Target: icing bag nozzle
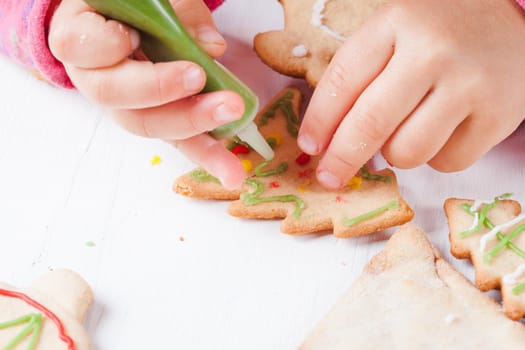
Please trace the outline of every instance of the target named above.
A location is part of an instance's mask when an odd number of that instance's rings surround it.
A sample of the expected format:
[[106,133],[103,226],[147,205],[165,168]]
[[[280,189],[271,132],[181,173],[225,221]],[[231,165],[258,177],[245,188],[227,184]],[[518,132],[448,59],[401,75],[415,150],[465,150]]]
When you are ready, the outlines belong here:
[[168,0],[83,0],[89,5],[102,14],[127,24],[139,31],[141,35],[141,48],[149,59],[155,62],[162,62],[178,60],[187,60],[198,64],[205,70],[207,79],[203,92],[227,90],[236,92],[242,97],[245,105],[245,111],[241,119],[221,126],[209,133],[216,138],[224,138],[236,136],[247,143],[267,160],[273,158],[273,151],[259,132],[253,121],[258,109],[258,98],[251,90],[232,73],[208,55],[193,39],[186,30],[177,16]]

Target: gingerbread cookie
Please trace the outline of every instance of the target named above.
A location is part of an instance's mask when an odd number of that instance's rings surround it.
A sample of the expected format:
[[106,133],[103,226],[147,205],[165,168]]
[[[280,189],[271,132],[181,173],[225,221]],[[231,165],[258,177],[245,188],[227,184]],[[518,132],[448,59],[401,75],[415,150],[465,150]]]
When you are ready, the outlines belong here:
[[525,214],[520,214],[522,208],[518,202],[507,199],[507,194],[491,200],[473,200],[452,198],[445,201],[444,206],[448,221],[450,231],[451,253],[458,258],[470,258],[475,268],[475,284],[483,291],[494,289],[501,289],[504,310],[508,317],[516,320],[525,317]]
[[233,200],[228,209],[229,213],[235,217],[258,219],[284,219],[281,226],[282,233],[299,234],[330,230],[338,237],[349,237],[367,234],[389,227],[405,223],[412,218],[413,212],[400,195],[394,173],[388,169],[372,173],[365,166],[343,189],[336,191],[327,191],[316,180],[315,171],[319,157],[312,157],[301,152],[296,143],[296,138],[298,129],[301,94],[297,88],[289,87],[284,90],[261,111],[255,119],[260,131],[274,148],[275,156],[272,161],[266,161],[245,145],[234,140],[228,146],[241,160],[249,176],[243,189],[239,191],[229,191],[222,187],[219,181],[201,169],[197,169],[177,179],[174,185],[175,192],[192,197],[210,199],[226,199]]
[[92,291],[85,281],[76,273],[69,270],[55,270],[45,274],[40,278],[28,289],[21,289],[13,287],[4,283],[0,283],[0,348],[4,350],[20,349],[37,350],[87,350],[92,349],[88,336],[82,325],[83,320],[93,300]]
[[257,34],[254,39],[254,49],[263,62],[275,70],[283,74],[306,79],[311,86],[316,86],[326,68],[336,51],[343,43],[377,8],[387,1],[385,0],[280,0],[284,10],[285,26],[283,30],[270,31]]
[[304,350],[389,349],[456,349],[460,350],[473,349],[523,349],[525,342],[525,328],[521,323],[512,321],[505,317],[497,303],[474,287],[467,279],[446,262],[428,240],[423,232],[411,223],[397,230],[387,243],[383,251],[371,259],[363,273],[326,316],[321,320],[298,349]]

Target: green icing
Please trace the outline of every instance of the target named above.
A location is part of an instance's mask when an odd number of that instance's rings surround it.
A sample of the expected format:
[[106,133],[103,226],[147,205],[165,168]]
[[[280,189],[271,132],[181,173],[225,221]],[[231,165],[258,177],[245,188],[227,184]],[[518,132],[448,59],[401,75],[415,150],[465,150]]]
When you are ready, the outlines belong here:
[[196,169],[190,173],[190,177],[197,181],[202,182],[215,182],[220,184],[220,182],[218,179],[202,169]]
[[[511,242],[507,242],[507,247],[524,259],[525,259],[525,252],[520,249],[520,248],[516,246]],[[489,229],[492,230],[495,226],[486,216],[483,224]],[[469,205],[465,203],[461,205],[463,206],[462,207],[465,211],[471,215],[475,215],[470,210],[470,205]],[[498,232],[497,235],[498,240],[501,241],[505,236],[500,232]]]
[[392,183],[394,179],[390,176],[386,176],[375,174],[371,174],[365,164],[364,166],[362,166],[359,172],[360,176],[364,179],[371,181],[379,181],[387,183]]
[[297,137],[298,133],[298,127],[299,121],[298,117],[294,111],[292,102],[294,95],[292,91],[288,91],[273,103],[261,117],[258,122],[259,126],[266,125],[269,119],[275,117],[275,112],[279,109],[282,111],[286,118],[286,127],[289,134],[293,137]]
[[399,201],[397,200],[393,200],[386,205],[369,212],[363,214],[356,217],[350,219],[346,218],[343,223],[346,227],[352,226],[369,219],[379,215],[389,210],[395,209],[399,207]]
[[524,291],[525,291],[525,283],[521,283],[523,284],[520,284],[513,288],[512,291],[513,294],[516,295]]
[[255,190],[250,193],[245,193],[241,194],[241,199],[245,205],[250,206],[255,205],[260,203],[271,202],[295,202],[295,208],[292,214],[292,218],[296,219],[300,216],[302,212],[305,207],[305,204],[303,200],[297,196],[292,194],[288,195],[261,197],[262,193],[264,192],[265,188],[263,184],[257,180],[253,179],[248,179],[244,182]]
[[27,324],[2,350],[12,350],[22,341],[29,336],[31,336],[26,350],[34,350],[36,346],[39,339],[42,328],[42,314],[29,314],[10,321],[0,323],[0,330],[21,325]]
[[288,164],[285,162],[280,163],[275,169],[271,169],[264,171],[262,169],[272,162],[271,161],[270,159],[269,161],[265,161],[256,166],[254,170],[255,176],[260,177],[265,177],[283,173],[288,169]]
[[503,236],[503,237],[497,245],[490,251],[484,255],[484,259],[485,263],[490,263],[491,259],[495,257],[498,253],[506,247],[509,242],[519,234],[525,230],[525,223],[519,225],[506,235]]

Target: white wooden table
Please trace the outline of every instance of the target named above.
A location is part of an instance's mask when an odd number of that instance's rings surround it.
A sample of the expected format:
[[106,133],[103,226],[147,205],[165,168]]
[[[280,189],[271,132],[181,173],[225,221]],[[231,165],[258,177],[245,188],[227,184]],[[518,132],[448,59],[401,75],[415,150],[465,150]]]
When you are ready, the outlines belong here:
[[[96,349],[294,349],[314,325],[360,273],[367,260],[381,249],[392,230],[360,238],[341,240],[328,235],[287,236],[279,232],[279,221],[255,222],[229,217],[226,213],[227,203],[192,200],[172,193],[171,184],[176,177],[194,166],[169,146],[158,141],[138,138],[120,129],[102,109],[87,102],[75,92],[57,89],[35,79],[27,72],[2,58],[0,65],[0,280],[24,287],[48,268],[65,267],[77,270],[91,285],[97,299],[85,323]],[[438,174],[426,166],[410,171],[397,171],[402,193],[416,212],[414,222],[421,226],[453,265],[472,279],[470,263],[450,257],[447,226],[442,206],[446,197],[489,198],[507,192],[515,192],[515,198],[525,203],[525,132],[523,128],[493,150],[468,171],[452,174]],[[222,61],[254,88],[264,103],[290,82],[305,87],[302,82],[281,76],[263,65],[250,49],[254,33],[282,27],[282,11],[277,1],[259,1],[230,0],[213,15],[230,41],[230,48]],[[163,161],[154,167],[149,162],[157,154]],[[375,161],[377,168],[385,165],[379,156]]]

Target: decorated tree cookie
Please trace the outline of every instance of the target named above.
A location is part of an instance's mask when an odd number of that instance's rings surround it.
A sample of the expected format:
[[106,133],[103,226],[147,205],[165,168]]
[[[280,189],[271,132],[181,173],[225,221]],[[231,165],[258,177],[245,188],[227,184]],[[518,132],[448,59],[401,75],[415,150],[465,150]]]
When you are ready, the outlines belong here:
[[450,198],[444,204],[450,231],[451,253],[458,258],[470,258],[475,268],[475,283],[482,290],[501,289],[504,311],[511,318],[516,320],[525,316],[525,214],[520,214],[522,208],[518,202],[507,199],[511,195],[507,194],[489,200],[473,200]]
[[69,270],[55,270],[47,273],[33,283],[32,287],[25,289],[20,289],[0,282],[0,349],[5,350],[21,349],[28,350],[88,350],[92,348],[87,334],[82,325],[83,320],[93,300],[92,291],[85,281],[77,274]]
[[370,233],[407,222],[412,218],[413,212],[400,195],[394,173],[388,169],[376,172],[371,171],[365,167],[342,189],[337,191],[328,191],[317,182],[315,174],[318,158],[302,153],[298,147],[296,141],[299,124],[299,113],[301,101],[301,93],[297,88],[289,87],[279,93],[258,115],[255,120],[260,131],[274,148],[275,156],[272,161],[266,161],[239,140],[230,140],[228,146],[241,160],[248,175],[244,188],[238,191],[231,191],[224,188],[218,180],[199,168],[180,177],[174,184],[174,191],[190,197],[210,199],[225,199],[232,200],[227,212],[236,217],[258,219],[284,219],[281,226],[282,233],[298,234],[330,230],[338,237],[351,237]]
[[338,48],[343,44],[344,40],[354,32],[379,6],[386,2],[386,0],[280,0],[283,7],[285,19],[285,29],[259,33],[254,39],[254,49],[264,62],[278,72],[300,78],[305,78],[311,86],[315,86]]

